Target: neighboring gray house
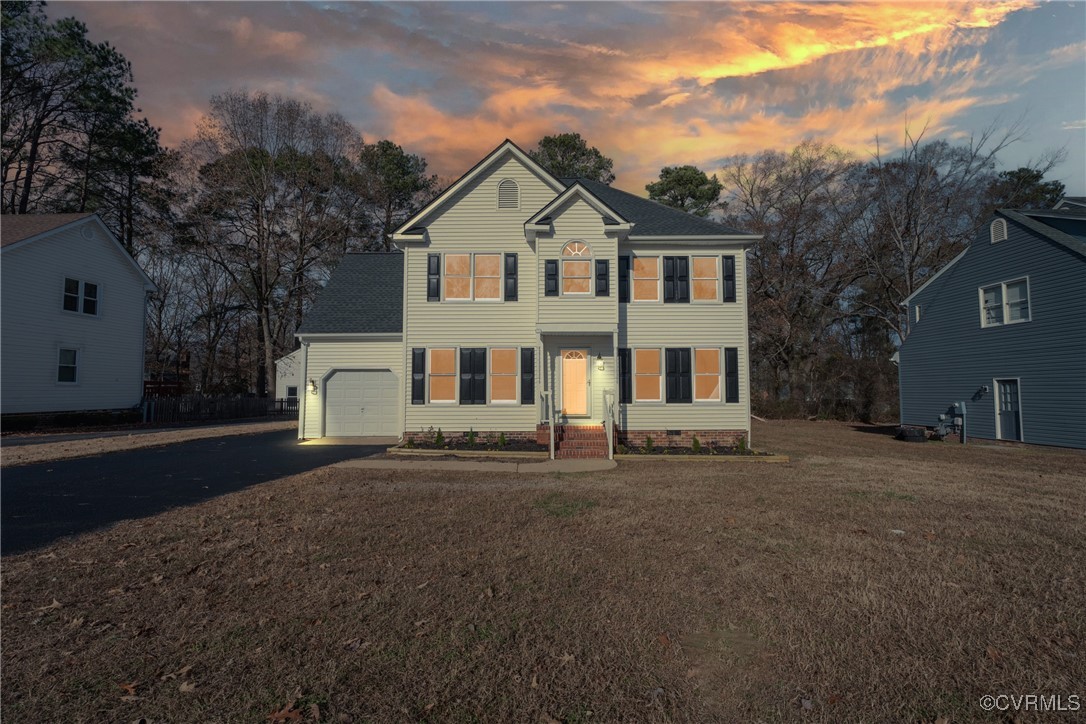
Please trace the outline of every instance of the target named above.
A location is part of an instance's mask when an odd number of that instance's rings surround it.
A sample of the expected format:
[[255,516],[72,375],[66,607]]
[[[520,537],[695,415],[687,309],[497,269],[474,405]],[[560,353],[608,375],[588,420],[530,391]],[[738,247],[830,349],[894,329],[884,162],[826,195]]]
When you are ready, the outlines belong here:
[[440,428],[448,438],[475,432],[515,439],[547,439],[553,419],[560,456],[607,454],[606,428],[612,424],[618,441],[640,445],[650,436],[659,445],[690,445],[695,434],[702,443],[730,444],[750,437],[745,251],[759,238],[593,181],[556,178],[507,140],[392,235],[397,253],[346,255],[301,326],[303,385],[299,432],[301,438],[367,435],[425,436]]
[[145,310],[147,296],[156,287],[95,214],[50,214],[46,215],[5,215],[0,218],[0,247],[2,335],[0,342],[2,385],[0,408],[4,414],[122,409],[138,406],[143,395]]
[[1086,449],[1086,209],[1064,210],[1000,210],[970,246],[905,301],[911,330],[899,351],[901,424],[932,427],[954,402],[966,402],[966,436]]
[[276,360],[275,365],[276,380],[275,387],[275,399],[279,400],[290,399],[298,399],[301,386],[301,350],[299,349]]
[[1066,196],[1061,198],[1061,199],[1053,208],[1057,210],[1086,210],[1086,197],[1080,197]]

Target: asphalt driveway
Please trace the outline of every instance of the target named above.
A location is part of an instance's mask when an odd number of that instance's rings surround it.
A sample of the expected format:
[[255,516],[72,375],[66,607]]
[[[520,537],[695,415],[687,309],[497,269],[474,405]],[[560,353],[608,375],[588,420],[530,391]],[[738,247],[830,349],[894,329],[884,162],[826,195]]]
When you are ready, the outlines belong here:
[[0,474],[0,553],[6,555],[44,546],[59,538],[107,526],[121,520],[151,516],[174,507],[188,505],[268,481],[346,460],[383,452],[385,445],[299,446],[294,429],[266,433],[194,440],[165,446],[6,468]]

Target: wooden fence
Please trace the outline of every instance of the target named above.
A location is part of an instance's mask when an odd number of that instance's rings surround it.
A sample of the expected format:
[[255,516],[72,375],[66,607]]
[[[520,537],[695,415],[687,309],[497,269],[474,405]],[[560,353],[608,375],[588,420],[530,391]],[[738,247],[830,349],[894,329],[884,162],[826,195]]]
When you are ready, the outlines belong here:
[[143,422],[149,424],[193,422],[216,420],[227,420],[262,417],[296,418],[298,413],[298,399],[283,399],[227,397],[182,396],[180,397],[145,397],[142,404]]

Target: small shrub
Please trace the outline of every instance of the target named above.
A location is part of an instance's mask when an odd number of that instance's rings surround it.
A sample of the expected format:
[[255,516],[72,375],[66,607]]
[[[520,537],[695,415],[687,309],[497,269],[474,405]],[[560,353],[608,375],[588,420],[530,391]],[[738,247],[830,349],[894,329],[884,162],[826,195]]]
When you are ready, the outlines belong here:
[[619,444],[616,449],[616,451],[620,454],[626,454],[628,453],[628,449],[626,445],[624,444]]
[[747,452],[747,446],[745,436],[740,436],[736,445],[737,448],[740,453],[744,453]]
[[695,434],[692,439],[692,443],[691,448],[693,453],[697,454],[701,452],[702,446],[699,440]]
[[445,438],[441,429],[442,428],[438,428],[434,437],[434,442],[435,446],[440,447],[444,447],[445,443]]
[[468,445],[474,447],[476,443],[476,437],[477,437],[476,433],[473,429],[469,429],[469,432],[466,438]]
[[646,436],[644,450],[645,454],[653,454],[654,450],[654,444],[653,440],[650,436]]
[[416,445],[413,439],[409,437],[404,444],[404,447],[408,449],[415,449]]
[[505,448],[508,443],[504,432],[501,432],[499,435],[497,444],[500,449]]

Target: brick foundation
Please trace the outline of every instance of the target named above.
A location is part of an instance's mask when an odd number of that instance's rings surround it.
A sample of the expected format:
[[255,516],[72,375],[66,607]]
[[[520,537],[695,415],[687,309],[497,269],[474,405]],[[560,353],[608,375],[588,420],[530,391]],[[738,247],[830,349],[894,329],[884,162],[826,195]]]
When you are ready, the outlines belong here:
[[[404,441],[421,442],[427,442],[432,441],[437,432],[436,428],[434,431],[409,431],[404,433]],[[520,441],[537,442],[537,433],[530,431],[519,431],[511,432],[503,432],[507,441]],[[475,431],[476,442],[484,442],[492,439],[496,441],[501,433],[500,431],[480,431]],[[467,439],[469,431],[442,431],[445,440],[449,442]]]
[[711,445],[717,447],[733,447],[738,445],[740,439],[747,437],[747,432],[740,430],[681,430],[676,434],[668,434],[668,430],[619,430],[615,432],[619,444],[629,447],[644,447],[646,442],[646,437],[651,437],[654,447],[691,447],[695,436],[703,446]]

